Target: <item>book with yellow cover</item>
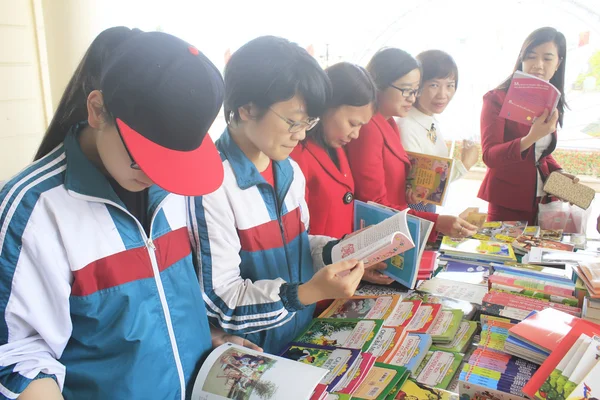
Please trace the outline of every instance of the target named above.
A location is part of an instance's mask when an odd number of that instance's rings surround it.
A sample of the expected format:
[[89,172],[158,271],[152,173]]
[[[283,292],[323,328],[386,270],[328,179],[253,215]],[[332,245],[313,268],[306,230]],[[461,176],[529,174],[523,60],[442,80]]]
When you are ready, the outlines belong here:
[[445,200],[450,178],[452,175],[453,159],[425,154],[411,152],[407,152],[409,158],[411,163],[411,168],[407,178],[407,185],[410,185],[411,189],[422,202],[438,205],[443,205]]
[[496,241],[487,241],[475,239],[463,238],[461,239],[444,236],[439,250],[446,255],[458,258],[470,259],[480,261],[511,261],[516,262],[516,258],[512,246],[507,243]]

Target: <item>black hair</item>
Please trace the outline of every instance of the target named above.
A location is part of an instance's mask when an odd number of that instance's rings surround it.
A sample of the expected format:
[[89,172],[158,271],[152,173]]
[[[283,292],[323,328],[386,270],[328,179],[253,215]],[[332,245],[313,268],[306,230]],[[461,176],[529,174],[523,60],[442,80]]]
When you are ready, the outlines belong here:
[[321,116],[331,95],[331,84],[326,74],[313,57],[302,47],[283,38],[272,36],[263,36],[252,40],[234,52],[225,68],[224,77],[225,87],[224,110],[226,122],[230,123],[239,120],[239,108],[251,103],[259,108],[261,113],[266,112],[269,107],[276,103],[288,100],[297,95],[302,96],[306,104],[306,110],[309,117],[317,117]]
[[88,119],[87,106],[87,98],[92,91],[99,89],[100,79],[103,67],[111,51],[112,51],[127,39],[141,31],[124,27],[114,27],[105,30],[96,37],[86,52],[70,80],[59,102],[58,106],[33,160],[42,158],[63,142],[70,128],[80,122]]
[[458,69],[455,60],[449,54],[439,50],[426,50],[415,57],[420,63],[422,71],[422,80],[423,82],[434,79],[454,78],[455,82],[455,87],[458,88]]
[[420,69],[420,65],[418,61],[407,52],[396,48],[385,48],[379,50],[370,60],[366,68],[372,77],[379,91],[385,90],[394,82],[415,69]]
[[[561,95],[557,107],[559,114],[559,118],[558,122],[562,126],[563,122],[564,112],[568,106],[566,102],[564,89],[567,51],[566,40],[564,35],[553,27],[543,27],[532,32],[525,40],[522,46],[521,50],[514,67],[513,72],[522,71],[522,63],[530,52],[536,47],[545,43],[552,42],[556,45],[560,62],[558,69],[550,80],[550,83],[556,87],[560,91]],[[496,89],[507,91],[510,85],[512,79],[512,75],[499,85]]]
[[[372,103],[375,110],[376,106],[377,90],[375,83],[366,69],[357,65],[346,62],[340,62],[324,70],[331,81],[332,91],[332,95],[327,105],[327,109],[334,109],[346,105],[356,107],[361,107]],[[321,146],[326,148],[326,144],[322,124],[320,121],[315,128],[308,132],[310,136],[314,137]]]

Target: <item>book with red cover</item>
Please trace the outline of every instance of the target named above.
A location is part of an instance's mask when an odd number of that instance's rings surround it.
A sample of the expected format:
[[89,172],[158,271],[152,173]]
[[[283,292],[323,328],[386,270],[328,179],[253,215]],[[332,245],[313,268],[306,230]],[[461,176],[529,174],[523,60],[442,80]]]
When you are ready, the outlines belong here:
[[521,71],[516,71],[513,76],[502,107],[499,116],[503,118],[515,121],[523,124],[532,125],[535,118],[543,114],[544,109],[548,109],[551,112],[556,108],[561,95],[559,90],[549,82],[532,75],[527,74]]
[[579,319],[569,314],[550,308],[548,308],[535,313],[510,329],[509,330],[509,335],[513,336],[535,347],[548,352],[552,352],[560,342],[569,332],[573,326]]
[[522,392],[534,400],[539,389],[569,350],[575,343],[582,333],[592,337],[595,335],[600,335],[600,325],[595,324],[584,320],[577,320],[572,328],[533,376],[523,388]]

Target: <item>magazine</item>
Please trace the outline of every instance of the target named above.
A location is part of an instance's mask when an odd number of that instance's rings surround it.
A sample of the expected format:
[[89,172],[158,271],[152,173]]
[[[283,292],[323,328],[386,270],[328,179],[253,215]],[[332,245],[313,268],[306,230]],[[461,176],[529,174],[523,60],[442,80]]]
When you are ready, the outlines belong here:
[[423,202],[443,206],[445,201],[447,190],[453,167],[453,159],[425,154],[411,152],[407,152],[411,164],[411,168],[406,180],[415,195]]

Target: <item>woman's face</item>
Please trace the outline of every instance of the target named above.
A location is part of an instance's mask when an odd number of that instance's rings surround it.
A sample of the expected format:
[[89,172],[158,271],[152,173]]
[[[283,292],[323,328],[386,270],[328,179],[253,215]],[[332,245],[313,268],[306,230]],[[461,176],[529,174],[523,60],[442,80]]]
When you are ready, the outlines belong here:
[[456,81],[454,77],[448,77],[446,78],[438,78],[425,81],[422,86],[422,93],[418,100],[417,105],[418,109],[427,115],[440,114],[444,111],[453,97],[456,91]]
[[558,54],[558,48],[554,42],[548,42],[537,46],[532,49],[525,56],[522,62],[522,68],[523,72],[533,75],[548,82],[552,78],[560,66],[561,60]]
[[373,104],[366,105],[357,107],[355,106],[344,105],[327,111],[324,115],[321,122],[326,143],[330,147],[335,148],[339,148],[345,145],[354,139],[358,138],[360,129],[363,125],[369,122],[374,112]]
[[387,88],[381,92],[379,99],[379,109],[382,114],[387,117],[406,117],[416,100],[418,94],[421,76],[420,70],[417,68],[396,80]]

